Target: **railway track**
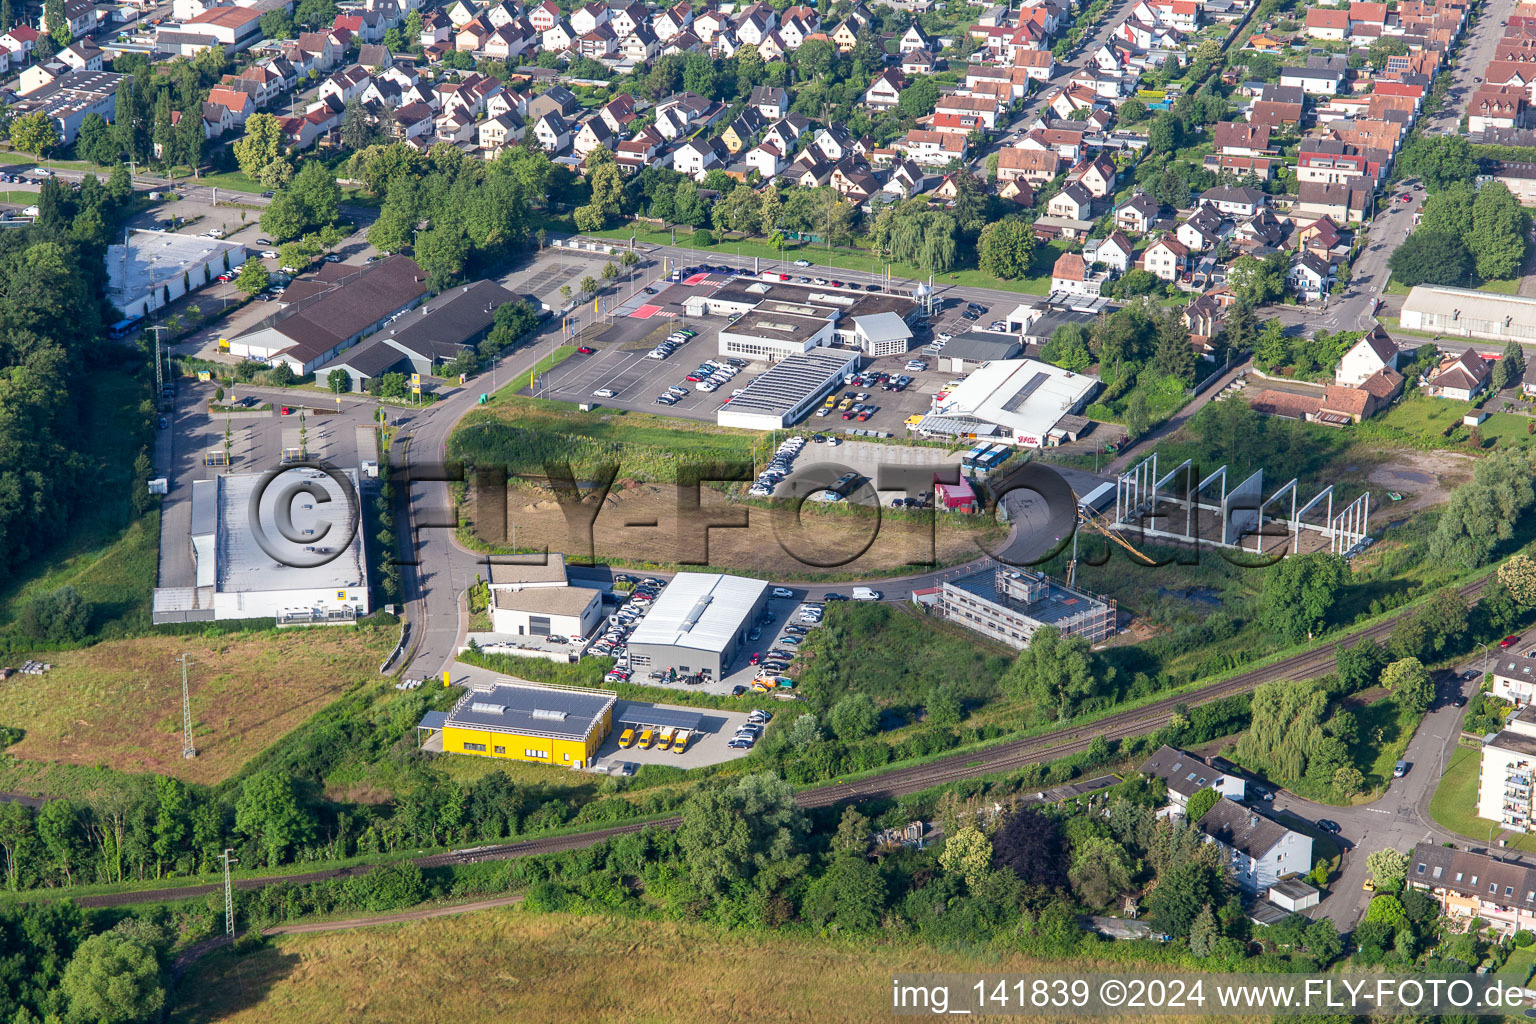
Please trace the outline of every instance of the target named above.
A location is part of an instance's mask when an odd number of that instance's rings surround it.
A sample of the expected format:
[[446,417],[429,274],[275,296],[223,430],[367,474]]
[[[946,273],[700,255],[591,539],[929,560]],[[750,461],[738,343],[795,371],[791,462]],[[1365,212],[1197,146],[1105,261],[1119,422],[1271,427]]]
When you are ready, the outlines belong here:
[[[1178,705],[1195,706],[1250,692],[1265,681],[1311,679],[1334,669],[1336,644],[1305,651],[1190,692],[1162,699],[1142,707],[1114,714],[1082,726],[1009,742],[976,753],[951,755],[923,765],[897,769],[855,782],[840,782],[801,791],[795,799],[804,808],[823,808],[842,802],[901,797],[960,780],[1016,770],[1032,763],[1058,759],[1084,751],[1096,736],[1115,741],[1144,735],[1168,725]],[[581,833],[459,850],[414,858],[414,863],[423,869],[510,859],[580,849],[649,827],[676,828],[682,824],[679,815],[658,820],[627,823]],[[83,907],[108,907],[191,898],[222,890],[219,884],[82,897],[76,900]],[[246,891],[284,882],[300,884],[365,873],[375,866],[358,866],[293,875],[240,879],[233,885]],[[1400,613],[1348,636],[1348,643],[1387,638],[1401,617]],[[1487,583],[1486,577],[1458,589],[1469,605],[1477,601]]]

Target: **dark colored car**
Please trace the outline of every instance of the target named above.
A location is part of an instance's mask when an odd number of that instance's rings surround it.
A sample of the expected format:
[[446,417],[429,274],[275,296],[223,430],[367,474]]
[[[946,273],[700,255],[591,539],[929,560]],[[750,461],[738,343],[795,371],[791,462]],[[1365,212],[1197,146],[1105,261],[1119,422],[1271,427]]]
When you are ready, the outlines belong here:
[[1319,819],[1316,824],[1322,830],[1329,833],[1334,834],[1341,832],[1341,826],[1336,822],[1330,819]]

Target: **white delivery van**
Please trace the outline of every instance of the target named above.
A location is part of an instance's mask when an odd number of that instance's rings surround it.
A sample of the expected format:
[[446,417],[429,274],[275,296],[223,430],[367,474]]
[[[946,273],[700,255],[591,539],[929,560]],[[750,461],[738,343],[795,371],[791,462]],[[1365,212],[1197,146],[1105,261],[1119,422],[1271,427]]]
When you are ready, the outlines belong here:
[[870,588],[866,587],[855,587],[852,591],[852,599],[856,601],[877,601],[881,599],[881,593]]

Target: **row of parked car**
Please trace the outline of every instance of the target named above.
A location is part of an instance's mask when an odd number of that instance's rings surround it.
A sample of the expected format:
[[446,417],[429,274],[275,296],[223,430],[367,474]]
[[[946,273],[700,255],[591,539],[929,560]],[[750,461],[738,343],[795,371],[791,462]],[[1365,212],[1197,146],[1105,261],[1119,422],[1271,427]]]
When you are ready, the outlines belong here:
[[607,630],[589,649],[589,653],[616,658],[616,665],[604,676],[607,682],[628,682],[631,677],[627,656],[627,640],[650,603],[665,588],[665,581],[653,577],[639,578],[626,575],[615,576],[615,585],[632,587],[626,599],[620,606]]
[[772,719],[771,713],[763,710],[755,710],[748,715],[748,722],[737,729],[727,746],[734,749],[750,749],[762,734],[767,725]]
[[680,329],[670,334],[647,354],[647,358],[662,360],[666,359],[678,348],[697,336],[697,332],[690,329]]
[[794,460],[806,445],[806,438],[797,435],[786,439],[779,447],[769,463],[759,475],[754,485],[748,492],[751,496],[764,497],[771,496],[777,484],[785,478],[791,470]]

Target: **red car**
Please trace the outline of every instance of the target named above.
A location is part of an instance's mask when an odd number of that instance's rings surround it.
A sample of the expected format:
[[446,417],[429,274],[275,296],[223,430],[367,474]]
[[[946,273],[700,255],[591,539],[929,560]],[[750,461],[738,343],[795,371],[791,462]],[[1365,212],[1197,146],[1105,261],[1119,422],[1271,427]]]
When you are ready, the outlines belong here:
[[1413,197],[1411,193],[1405,193],[1399,196],[1399,201],[1406,203],[1411,202]]
[[1505,637],[1499,644],[1500,650],[1508,649],[1520,641],[1521,637],[1517,635]]
[[781,282],[786,282],[790,280],[790,275],[781,273],[777,276]]
[[227,272],[219,275],[216,279],[218,282],[225,283],[230,283],[233,279],[233,275]]
[[832,287],[842,287],[843,283],[838,280],[834,279],[829,282]]
[[293,411],[290,407],[282,406],[280,409],[280,416],[286,416],[291,415]]
[[595,349],[587,346],[579,346],[576,351],[580,354],[587,355],[595,354]]

